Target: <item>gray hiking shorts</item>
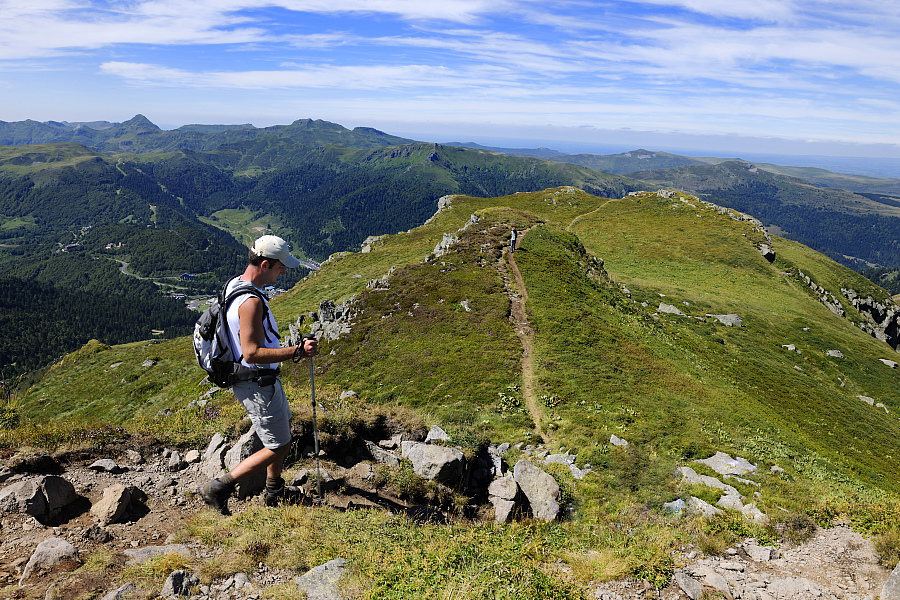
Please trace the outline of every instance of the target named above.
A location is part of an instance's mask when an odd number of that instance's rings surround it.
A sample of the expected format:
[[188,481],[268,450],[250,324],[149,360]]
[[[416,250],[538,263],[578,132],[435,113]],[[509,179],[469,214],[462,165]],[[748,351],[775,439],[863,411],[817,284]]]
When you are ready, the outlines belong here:
[[271,450],[275,450],[289,444],[291,440],[290,424],[291,412],[280,380],[276,380],[275,385],[262,387],[257,382],[249,381],[239,382],[233,385],[232,389],[237,399],[247,411],[255,431],[265,447]]

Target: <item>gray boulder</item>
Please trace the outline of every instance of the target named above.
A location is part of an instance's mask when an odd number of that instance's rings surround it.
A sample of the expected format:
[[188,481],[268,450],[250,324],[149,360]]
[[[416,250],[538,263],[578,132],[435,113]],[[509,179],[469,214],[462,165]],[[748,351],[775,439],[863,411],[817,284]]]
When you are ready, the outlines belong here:
[[517,505],[515,500],[519,493],[519,489],[512,474],[496,479],[489,485],[488,490],[489,500],[494,508],[494,520],[498,523],[504,523],[508,521],[512,515]]
[[294,579],[300,591],[305,594],[306,600],[343,600],[338,587],[338,583],[348,570],[345,559],[338,558],[316,567],[304,574]]
[[33,478],[14,483],[0,491],[0,510],[6,512],[25,513],[43,521],[47,519],[48,509],[46,498],[43,492],[38,478]]
[[71,561],[75,562],[79,561],[77,549],[67,541],[61,538],[52,537],[38,544],[34,552],[28,561],[23,571],[19,584],[22,585],[34,571],[42,569],[48,569],[67,561]]
[[703,588],[701,584],[691,577],[684,573],[679,571],[674,574],[673,578],[675,582],[684,593],[692,600],[700,600],[703,595]]
[[0,492],[0,510],[7,512],[13,512],[29,514],[43,523],[56,516],[64,507],[77,499],[77,494],[74,487],[71,483],[59,476],[40,476],[11,484]]
[[492,482],[488,488],[488,494],[491,496],[507,500],[514,500],[518,494],[519,488],[513,476],[507,475],[507,476],[496,479]]
[[727,326],[742,327],[743,319],[739,315],[735,314],[706,314],[707,317],[716,319],[721,323]]
[[118,521],[126,512],[133,499],[137,499],[142,493],[133,486],[128,486],[116,483],[111,485],[105,489],[103,495],[99,501],[92,505],[90,512],[96,521],[101,525],[107,525]]
[[883,586],[880,597],[881,600],[900,600],[900,562],[893,571]]
[[445,442],[450,440],[449,434],[441,428],[437,426],[433,426],[429,431],[425,439],[425,443],[432,443],[435,441],[441,441]]
[[124,550],[124,554],[129,558],[125,565],[140,565],[154,557],[177,553],[188,558],[192,555],[188,546],[181,544],[172,544],[161,546],[146,546],[141,548]]
[[670,314],[678,316],[687,316],[681,310],[674,306],[666,304],[661,302],[657,310],[660,313]]
[[489,500],[494,508],[494,521],[497,523],[505,523],[509,521],[513,514],[517,505],[513,500],[506,500],[492,495]]
[[560,489],[558,484],[551,476],[535,466],[528,459],[522,458],[516,464],[513,471],[515,480],[519,487],[527,498],[531,506],[533,515],[537,520],[552,521],[556,519],[559,513],[560,507],[558,503],[560,495]]
[[186,596],[190,595],[190,590],[199,585],[200,581],[198,577],[183,570],[176,570],[169,575],[163,587],[161,594],[163,597],[180,596]]
[[732,600],[734,596],[727,580],[719,573],[711,567],[707,566],[698,566],[693,569],[693,575],[698,578],[702,578],[703,584],[716,590],[722,594],[727,600]]
[[763,257],[770,263],[774,261],[776,257],[776,254],[773,248],[769,245],[761,242],[758,246],[758,250]]
[[173,451],[169,457],[168,465],[168,470],[172,472],[176,472],[184,469],[187,465],[186,461],[182,458],[181,454],[177,451]]
[[[213,477],[218,477],[232,470],[243,460],[264,447],[256,433],[251,429],[237,440],[233,446],[225,453],[223,467],[220,473]],[[238,482],[236,486],[236,494],[238,498],[243,499],[259,494],[265,488],[266,471],[264,470]]]
[[455,480],[462,476],[464,465],[464,456],[461,450],[446,447],[409,441],[401,442],[402,455],[413,463],[413,472],[426,479],[444,482]]
[[129,597],[136,589],[135,583],[128,583],[106,594],[101,600],[122,600]]
[[756,540],[751,538],[744,542],[743,547],[750,559],[756,562],[768,562],[774,558],[775,547],[771,546],[760,546]]
[[756,471],[757,467],[748,461],[742,458],[733,458],[727,454],[722,452],[718,452],[710,458],[694,461],[707,465],[717,473],[721,475],[744,475]]
[[377,462],[395,468],[399,468],[400,464],[400,459],[395,454],[384,449],[372,442],[365,439],[365,444],[371,458]]
[[116,462],[111,459],[100,459],[89,465],[88,468],[98,472],[105,472],[113,474],[121,473],[122,469]]
[[688,512],[699,514],[703,516],[710,517],[722,513],[723,511],[696,497],[691,496],[687,503]]
[[767,515],[760,510],[754,503],[748,503],[742,507],[741,512],[747,520],[760,524],[764,524],[769,521]]
[[212,459],[216,456],[220,456],[220,460],[224,455],[224,451],[227,450],[227,438],[218,431],[213,437],[203,455],[203,460],[208,461]]

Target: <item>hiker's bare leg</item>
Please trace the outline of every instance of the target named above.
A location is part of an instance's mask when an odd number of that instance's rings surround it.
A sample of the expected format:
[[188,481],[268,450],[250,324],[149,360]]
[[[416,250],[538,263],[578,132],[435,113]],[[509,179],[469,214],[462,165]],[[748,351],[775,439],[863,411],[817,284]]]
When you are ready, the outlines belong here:
[[275,450],[264,448],[258,451],[245,459],[232,470],[230,474],[237,482],[265,468],[268,477],[273,478],[278,478],[282,474],[284,459],[290,449],[290,443]]

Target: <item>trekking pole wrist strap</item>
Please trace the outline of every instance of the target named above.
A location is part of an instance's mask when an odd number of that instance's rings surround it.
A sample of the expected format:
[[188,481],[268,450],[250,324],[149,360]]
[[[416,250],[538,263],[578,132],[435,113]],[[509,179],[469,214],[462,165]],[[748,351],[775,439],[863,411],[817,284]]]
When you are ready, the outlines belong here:
[[304,347],[306,341],[311,339],[316,340],[315,335],[311,334],[306,334],[308,335],[303,336],[299,345],[295,349],[292,359],[293,363],[299,363],[300,361],[306,354]]

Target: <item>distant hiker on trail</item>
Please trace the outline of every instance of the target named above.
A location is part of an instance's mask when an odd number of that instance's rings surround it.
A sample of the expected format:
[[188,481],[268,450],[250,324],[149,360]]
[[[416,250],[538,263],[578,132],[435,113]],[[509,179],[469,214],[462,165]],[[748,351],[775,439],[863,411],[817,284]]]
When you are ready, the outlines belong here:
[[[300,346],[281,348],[277,326],[266,301],[249,292],[234,299],[227,307],[226,316],[236,359],[237,382],[232,387],[235,396],[247,411],[256,433],[265,447],[240,462],[230,473],[199,486],[199,494],[207,504],[225,515],[229,514],[227,500],[235,490],[236,483],[266,468],[267,476],[263,500],[267,506],[277,505],[281,500],[299,500],[300,489],[286,485],[281,476],[284,460],[291,445],[290,410],[279,376],[279,362],[313,356],[317,353],[317,341],[312,337],[304,339]],[[291,255],[287,241],[272,235],[264,235],[255,241],[250,251],[249,263],[243,274],[228,282],[226,294],[241,287],[262,289],[272,284],[290,268],[295,268],[301,263]]]
[[513,226],[511,230],[510,252],[515,252],[518,234],[517,229]]

